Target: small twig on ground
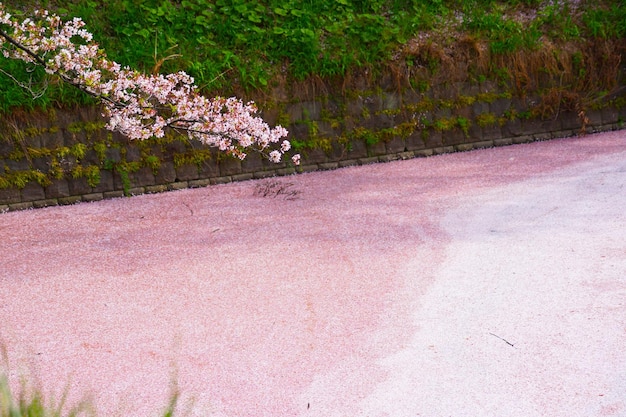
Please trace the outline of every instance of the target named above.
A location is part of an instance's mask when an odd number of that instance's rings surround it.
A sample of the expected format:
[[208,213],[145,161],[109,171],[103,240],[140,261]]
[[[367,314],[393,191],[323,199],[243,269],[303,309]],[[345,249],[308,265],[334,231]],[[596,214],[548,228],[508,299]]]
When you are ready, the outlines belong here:
[[297,199],[299,194],[301,194],[301,190],[291,189],[295,185],[292,183],[283,183],[279,181],[274,180],[258,184],[255,189],[255,195],[262,197],[275,197],[282,196],[283,199],[288,200],[293,200]]
[[183,201],[182,204],[187,207],[187,208],[190,212],[191,215],[195,214],[194,213],[193,209],[192,209],[188,203]]
[[517,348],[514,345],[505,339],[497,335],[490,332],[489,334],[503,341],[512,347]]

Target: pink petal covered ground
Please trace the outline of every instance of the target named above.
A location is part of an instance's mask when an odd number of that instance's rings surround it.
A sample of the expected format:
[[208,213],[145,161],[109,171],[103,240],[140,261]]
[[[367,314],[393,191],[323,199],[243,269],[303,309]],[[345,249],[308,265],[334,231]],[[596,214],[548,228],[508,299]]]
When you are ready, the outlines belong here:
[[[66,385],[74,396],[89,394],[101,415],[154,416],[165,406],[172,381],[177,381],[188,415],[240,417],[257,416],[626,416],[626,407],[626,135],[624,131],[596,135],[256,181],[0,215],[0,341],[6,348],[8,360],[1,366],[15,384],[24,374],[58,395]],[[297,195],[295,199],[255,195],[256,186],[275,180]]]

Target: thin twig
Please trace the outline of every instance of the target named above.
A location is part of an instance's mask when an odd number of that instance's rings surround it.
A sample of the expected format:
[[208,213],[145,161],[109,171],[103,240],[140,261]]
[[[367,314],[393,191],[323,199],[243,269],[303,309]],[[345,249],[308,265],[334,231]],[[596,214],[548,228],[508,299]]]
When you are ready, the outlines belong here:
[[0,68],[0,71],[6,76],[10,78],[18,85],[22,88],[30,93],[34,100],[38,99],[44,95],[47,89],[47,81],[44,81],[44,85],[37,93],[32,87],[32,76],[29,84],[22,83],[18,80],[12,75]]
[[505,339],[497,335],[490,332],[489,334],[503,341],[512,347],[517,348],[514,345]]

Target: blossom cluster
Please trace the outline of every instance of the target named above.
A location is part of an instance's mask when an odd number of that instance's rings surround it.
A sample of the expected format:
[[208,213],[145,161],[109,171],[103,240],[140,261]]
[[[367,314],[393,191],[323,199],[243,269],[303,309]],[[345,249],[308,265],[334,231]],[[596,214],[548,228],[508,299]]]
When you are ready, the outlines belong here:
[[[59,76],[64,81],[99,99],[103,105],[108,129],[118,131],[132,139],[145,139],[153,137],[163,137],[167,128],[186,133],[191,138],[230,154],[244,159],[248,150],[258,151],[277,164],[291,148],[290,142],[284,139],[288,133],[282,126],[271,127],[255,114],[259,111],[253,102],[243,103],[240,99],[217,97],[209,99],[199,93],[192,77],[184,72],[164,75],[160,74],[143,74],[108,59],[106,55],[93,40],[93,35],[84,29],[85,24],[79,17],[63,22],[59,16],[44,10],[36,11],[33,17],[18,21],[0,4],[0,49],[5,58],[17,59],[43,67],[47,73]],[[294,155],[291,161],[297,165],[300,161],[300,155]]]

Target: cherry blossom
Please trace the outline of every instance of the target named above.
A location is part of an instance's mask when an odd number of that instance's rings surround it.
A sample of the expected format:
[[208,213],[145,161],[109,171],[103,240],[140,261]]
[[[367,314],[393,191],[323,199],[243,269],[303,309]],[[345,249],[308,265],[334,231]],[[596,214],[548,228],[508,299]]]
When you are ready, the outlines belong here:
[[[282,126],[271,127],[257,115],[258,110],[254,102],[244,103],[236,98],[217,97],[209,99],[199,93],[192,77],[183,71],[171,74],[145,74],[111,61],[93,40],[93,35],[84,29],[85,24],[79,17],[63,22],[61,18],[44,10],[36,11],[33,17],[19,21],[6,11],[4,5],[0,2],[0,49],[5,58],[17,59],[43,67],[47,73],[58,76],[64,81],[100,100],[103,105],[108,129],[120,132],[131,139],[145,139],[164,136],[167,128],[186,133],[188,137],[243,159],[249,150],[260,152],[273,162],[278,163],[291,148],[290,142],[282,139],[289,134]],[[300,155],[293,155],[291,159],[296,166],[300,163]]]

